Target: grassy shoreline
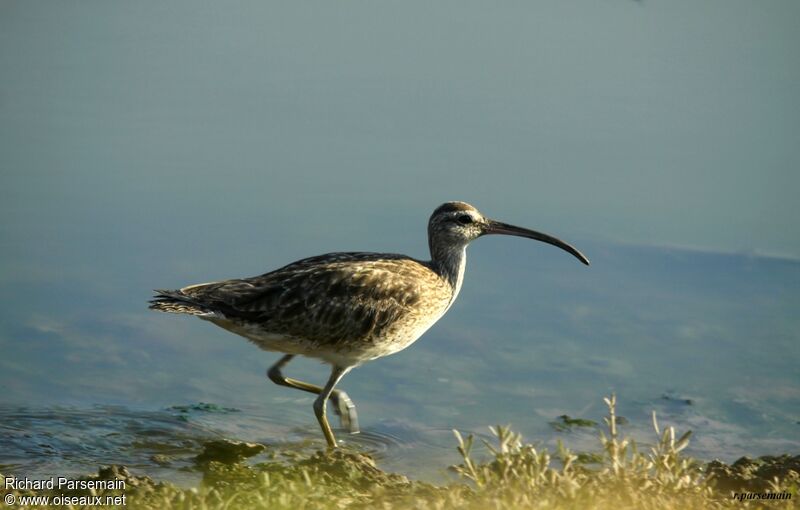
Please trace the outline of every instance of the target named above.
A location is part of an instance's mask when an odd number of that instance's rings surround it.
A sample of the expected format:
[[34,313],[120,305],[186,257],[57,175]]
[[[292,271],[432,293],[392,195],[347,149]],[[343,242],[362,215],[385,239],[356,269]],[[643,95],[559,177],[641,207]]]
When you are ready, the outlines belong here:
[[[250,465],[246,460],[270,447],[224,440],[208,442],[195,459],[195,468],[204,474],[200,487],[187,489],[130,473],[123,465],[101,468],[96,475],[82,478],[87,481],[124,480],[125,489],[91,488],[30,490],[5,488],[4,478],[0,474],[0,489],[3,507],[21,508],[24,496],[66,496],[75,508],[88,508],[99,501],[107,501],[126,508],[144,509],[179,508],[217,509],[272,508],[286,509],[319,508],[452,509],[458,508],[595,509],[797,508],[800,456],[743,458],[729,465],[716,461],[701,463],[681,453],[690,441],[690,431],[679,436],[672,427],[661,428],[653,414],[656,443],[645,451],[619,433],[615,396],[605,399],[608,411],[597,452],[575,454],[561,444],[553,454],[522,442],[521,437],[506,426],[491,427],[496,440],[486,443],[492,456],[483,463],[472,457],[473,436],[463,437],[454,430],[461,463],[450,468],[459,478],[447,484],[435,485],[380,470],[369,455],[344,449],[291,457],[272,456],[273,460]],[[26,504],[23,508],[54,508],[41,504]]]

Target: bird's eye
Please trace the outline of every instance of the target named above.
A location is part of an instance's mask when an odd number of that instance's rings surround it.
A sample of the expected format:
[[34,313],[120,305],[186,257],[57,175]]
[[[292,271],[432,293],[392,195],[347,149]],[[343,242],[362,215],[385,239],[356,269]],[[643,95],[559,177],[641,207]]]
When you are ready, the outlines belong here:
[[457,218],[457,220],[460,224],[465,225],[472,223],[473,221],[472,217],[468,215],[462,215]]

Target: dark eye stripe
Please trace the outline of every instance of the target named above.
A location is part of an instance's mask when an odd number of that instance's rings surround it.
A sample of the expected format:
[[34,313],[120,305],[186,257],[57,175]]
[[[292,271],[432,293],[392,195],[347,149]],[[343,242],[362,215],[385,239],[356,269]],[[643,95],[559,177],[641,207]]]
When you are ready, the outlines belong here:
[[472,217],[468,215],[462,215],[457,218],[458,222],[465,225],[468,224],[472,223],[473,221]]

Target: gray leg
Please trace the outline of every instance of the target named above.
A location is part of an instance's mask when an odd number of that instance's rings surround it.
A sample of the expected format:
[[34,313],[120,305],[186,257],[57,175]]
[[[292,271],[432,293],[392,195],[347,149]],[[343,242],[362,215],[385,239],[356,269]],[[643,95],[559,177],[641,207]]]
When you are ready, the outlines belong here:
[[326,417],[326,406],[328,398],[334,390],[335,386],[338,382],[352,367],[344,367],[333,366],[330,378],[315,401],[313,406],[315,414],[319,422],[327,442],[329,448],[336,448],[337,444],[330,426]]
[[[360,432],[355,404],[344,391],[334,389],[330,395],[330,399],[334,407],[335,414],[339,416],[343,428],[354,434]],[[288,354],[284,356],[267,371],[268,378],[276,384],[316,394],[322,394],[323,388],[319,386],[283,376],[281,370],[295,355]]]

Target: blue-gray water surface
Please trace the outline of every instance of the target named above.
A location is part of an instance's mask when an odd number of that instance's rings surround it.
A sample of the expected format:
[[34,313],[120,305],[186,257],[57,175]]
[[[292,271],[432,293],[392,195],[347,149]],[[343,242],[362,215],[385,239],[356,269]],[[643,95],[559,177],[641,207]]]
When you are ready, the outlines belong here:
[[[579,244],[593,260],[588,269],[557,249],[524,240],[494,238],[478,240],[469,250],[470,262],[462,295],[444,319],[407,350],[356,369],[340,383],[358,404],[363,434],[339,437],[377,455],[384,467],[430,479],[441,477],[445,467],[457,460],[451,429],[488,436],[487,425],[511,423],[526,439],[552,447],[559,438],[578,451],[596,448],[597,429],[561,433],[549,424],[563,414],[602,422],[604,396],[617,393],[629,433],[644,443],[653,441],[650,414],[655,409],[660,423],[695,432],[690,453],[704,459],[793,452],[800,448],[800,392],[797,384],[800,263],[791,260],[588,242]],[[91,471],[96,464],[120,463],[187,484],[193,479],[180,469],[205,439],[223,437],[308,449],[325,445],[311,410],[312,396],[268,383],[263,371],[278,355],[259,351],[243,339],[194,318],[159,314],[145,310],[149,288],[132,281],[126,287],[98,286],[91,282],[3,285],[2,348],[7,354],[0,362],[3,403],[0,409],[0,463],[5,471],[40,475]],[[301,379],[323,383],[328,369],[314,361],[296,361],[285,372]],[[157,285],[191,283],[164,275]],[[155,463],[157,453],[172,457],[172,466]]]

